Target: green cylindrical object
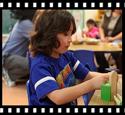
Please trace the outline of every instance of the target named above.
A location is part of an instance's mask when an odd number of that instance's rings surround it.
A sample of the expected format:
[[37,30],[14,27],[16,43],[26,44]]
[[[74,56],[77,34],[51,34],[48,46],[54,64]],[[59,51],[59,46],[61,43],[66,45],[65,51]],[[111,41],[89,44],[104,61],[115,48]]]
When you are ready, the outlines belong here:
[[111,99],[111,87],[110,83],[105,83],[107,84],[102,84],[101,89],[101,99],[105,101],[110,101]]

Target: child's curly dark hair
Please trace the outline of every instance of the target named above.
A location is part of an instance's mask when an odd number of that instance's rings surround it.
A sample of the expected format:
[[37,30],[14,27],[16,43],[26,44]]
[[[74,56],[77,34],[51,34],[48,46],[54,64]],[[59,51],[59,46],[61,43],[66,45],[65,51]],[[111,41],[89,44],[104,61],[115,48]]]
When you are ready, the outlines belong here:
[[96,22],[92,19],[88,19],[86,23],[86,24],[90,24],[96,26],[97,26]]
[[39,14],[37,21],[36,20],[34,31],[31,36],[30,47],[30,51],[35,55],[41,52],[42,53],[49,56],[51,55],[53,48],[58,48],[60,45],[59,41],[57,39],[57,34],[60,33],[64,33],[64,34],[68,32],[72,23],[73,27],[73,31],[72,34],[75,33],[76,29],[76,27],[75,23],[74,18],[68,11],[64,10],[45,10],[43,13]]

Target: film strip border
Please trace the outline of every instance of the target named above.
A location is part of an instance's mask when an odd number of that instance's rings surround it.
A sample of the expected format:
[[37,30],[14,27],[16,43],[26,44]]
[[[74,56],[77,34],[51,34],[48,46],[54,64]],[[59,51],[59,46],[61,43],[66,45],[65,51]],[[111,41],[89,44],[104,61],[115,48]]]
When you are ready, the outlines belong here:
[[96,107],[98,106],[94,107],[90,107],[91,106],[87,107],[66,107],[68,108],[61,107],[52,108],[54,107],[47,108],[45,107],[46,108],[42,107],[41,108],[39,107],[28,107],[30,108],[26,107],[22,108],[24,107],[7,107],[9,108],[5,107],[0,107],[0,113],[9,113],[9,114],[13,113],[11,114],[16,113],[35,113],[33,114],[38,113],[84,113],[84,114],[88,113],[86,114],[91,113],[95,114],[99,113],[103,113],[101,114],[106,113],[116,113],[121,114],[121,115],[125,113],[125,108],[117,107],[112,107],[114,108],[110,107],[105,108],[107,107]]
[[[92,1],[91,2],[79,1],[68,1],[64,2],[60,1],[55,1],[57,2],[52,1],[48,2],[49,1],[43,1],[39,2],[33,1],[14,1],[16,2],[9,1],[3,2],[5,1],[0,1],[0,9],[6,9],[17,8],[15,9],[22,8],[26,8],[24,9],[33,8],[42,8],[40,9],[49,8],[58,8],[58,9],[62,8],[71,9],[69,8],[78,9],[87,9],[91,8],[92,9],[97,8],[101,9],[120,8],[125,8],[125,1],[116,0],[112,2],[113,1],[105,2],[101,1],[96,2]],[[6,113],[12,114],[15,113],[49,113],[85,113],[96,113],[94,114],[101,113],[119,113],[124,114],[125,112],[125,108],[117,106],[113,107],[94,107],[89,106],[89,107],[70,107],[65,107],[67,108],[62,107],[52,108],[54,107],[47,108],[41,107],[17,107],[12,107],[2,106],[4,107],[0,107],[0,112],[1,114]]]
[[4,9],[19,8],[38,8],[36,9],[41,8],[41,9],[48,8],[52,8],[50,9],[55,8],[53,9],[58,8],[58,9],[61,8],[65,8],[69,9],[71,8],[75,9],[79,9],[83,8],[81,9],[92,8],[90,9],[97,8],[101,9],[106,8],[106,9],[115,8],[125,8],[125,1],[115,1],[103,2],[100,0],[98,2],[96,1],[97,2],[93,1],[90,2],[86,1],[87,2],[82,1],[78,2],[80,1],[66,1],[68,2],[62,1],[55,1],[57,2],[52,1],[50,2],[46,1],[42,2],[43,1],[39,2],[41,1],[38,2],[34,1],[14,1],[16,2],[9,1],[3,2],[5,1],[0,1],[0,9]]

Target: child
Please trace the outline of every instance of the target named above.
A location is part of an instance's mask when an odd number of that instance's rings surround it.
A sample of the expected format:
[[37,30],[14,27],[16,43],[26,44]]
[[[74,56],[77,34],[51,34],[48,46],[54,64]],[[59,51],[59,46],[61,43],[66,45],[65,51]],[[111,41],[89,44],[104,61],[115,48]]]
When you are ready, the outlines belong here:
[[86,24],[88,28],[88,31],[87,32],[83,32],[83,36],[85,34],[86,37],[94,38],[98,38],[99,36],[99,30],[94,20],[93,19],[89,19]]
[[[32,55],[30,57],[30,77],[29,81],[30,93],[30,105],[38,105],[36,106],[45,105],[70,105],[75,104],[74,100],[88,92],[92,91],[96,89],[99,89],[102,84],[108,81],[108,74],[104,74],[95,72],[91,72],[80,63],[80,61],[75,58],[71,52],[67,51],[69,46],[71,42],[71,37],[74,32],[75,34],[76,28],[73,16],[67,11],[63,10],[45,10],[39,17],[36,22],[37,27],[36,25],[33,35],[31,37],[30,50]],[[75,85],[75,78],[82,80],[84,80],[85,81],[77,85]]]

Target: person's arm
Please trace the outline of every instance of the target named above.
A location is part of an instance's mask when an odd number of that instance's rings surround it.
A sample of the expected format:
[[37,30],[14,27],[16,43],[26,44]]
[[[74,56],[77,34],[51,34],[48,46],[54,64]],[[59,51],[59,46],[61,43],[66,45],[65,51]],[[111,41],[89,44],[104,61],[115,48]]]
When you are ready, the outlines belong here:
[[85,81],[86,81],[98,76],[105,76],[106,75],[107,77],[108,73],[104,73],[94,72],[95,71],[91,72],[91,70],[84,80]]
[[101,41],[105,41],[104,42],[108,40],[105,38],[104,29],[101,27],[99,27],[99,33]]
[[105,36],[103,27],[104,23],[104,15],[101,20],[101,22],[99,26],[99,34],[101,41],[104,41],[105,40]]
[[104,19],[106,18],[103,18],[107,15],[105,13],[104,16],[102,18],[101,22],[99,26],[99,35],[102,42],[108,42],[108,40],[106,38],[104,31],[105,20]]
[[[92,79],[86,81],[74,86],[61,89],[55,90],[51,92],[47,95],[49,99],[53,101],[55,104],[60,105],[65,104],[72,101],[85,94],[91,91],[96,89],[100,89],[102,83],[103,83],[107,82],[108,78],[106,75],[104,76],[93,77]],[[88,77],[92,78],[90,77],[94,76],[94,72],[93,75],[89,72],[87,76]]]
[[108,41],[113,42],[111,41],[122,39],[122,32],[120,32],[120,33],[113,37],[108,37]]
[[122,32],[120,32],[120,33],[115,36],[114,35],[114,40],[118,39],[122,39]]
[[74,86],[61,89],[53,91],[52,92],[48,94],[48,98],[54,102],[55,104],[60,105],[68,103],[73,101],[74,100],[75,100],[82,95],[90,91],[94,90],[94,87],[92,85],[91,80],[89,80],[87,81]]

